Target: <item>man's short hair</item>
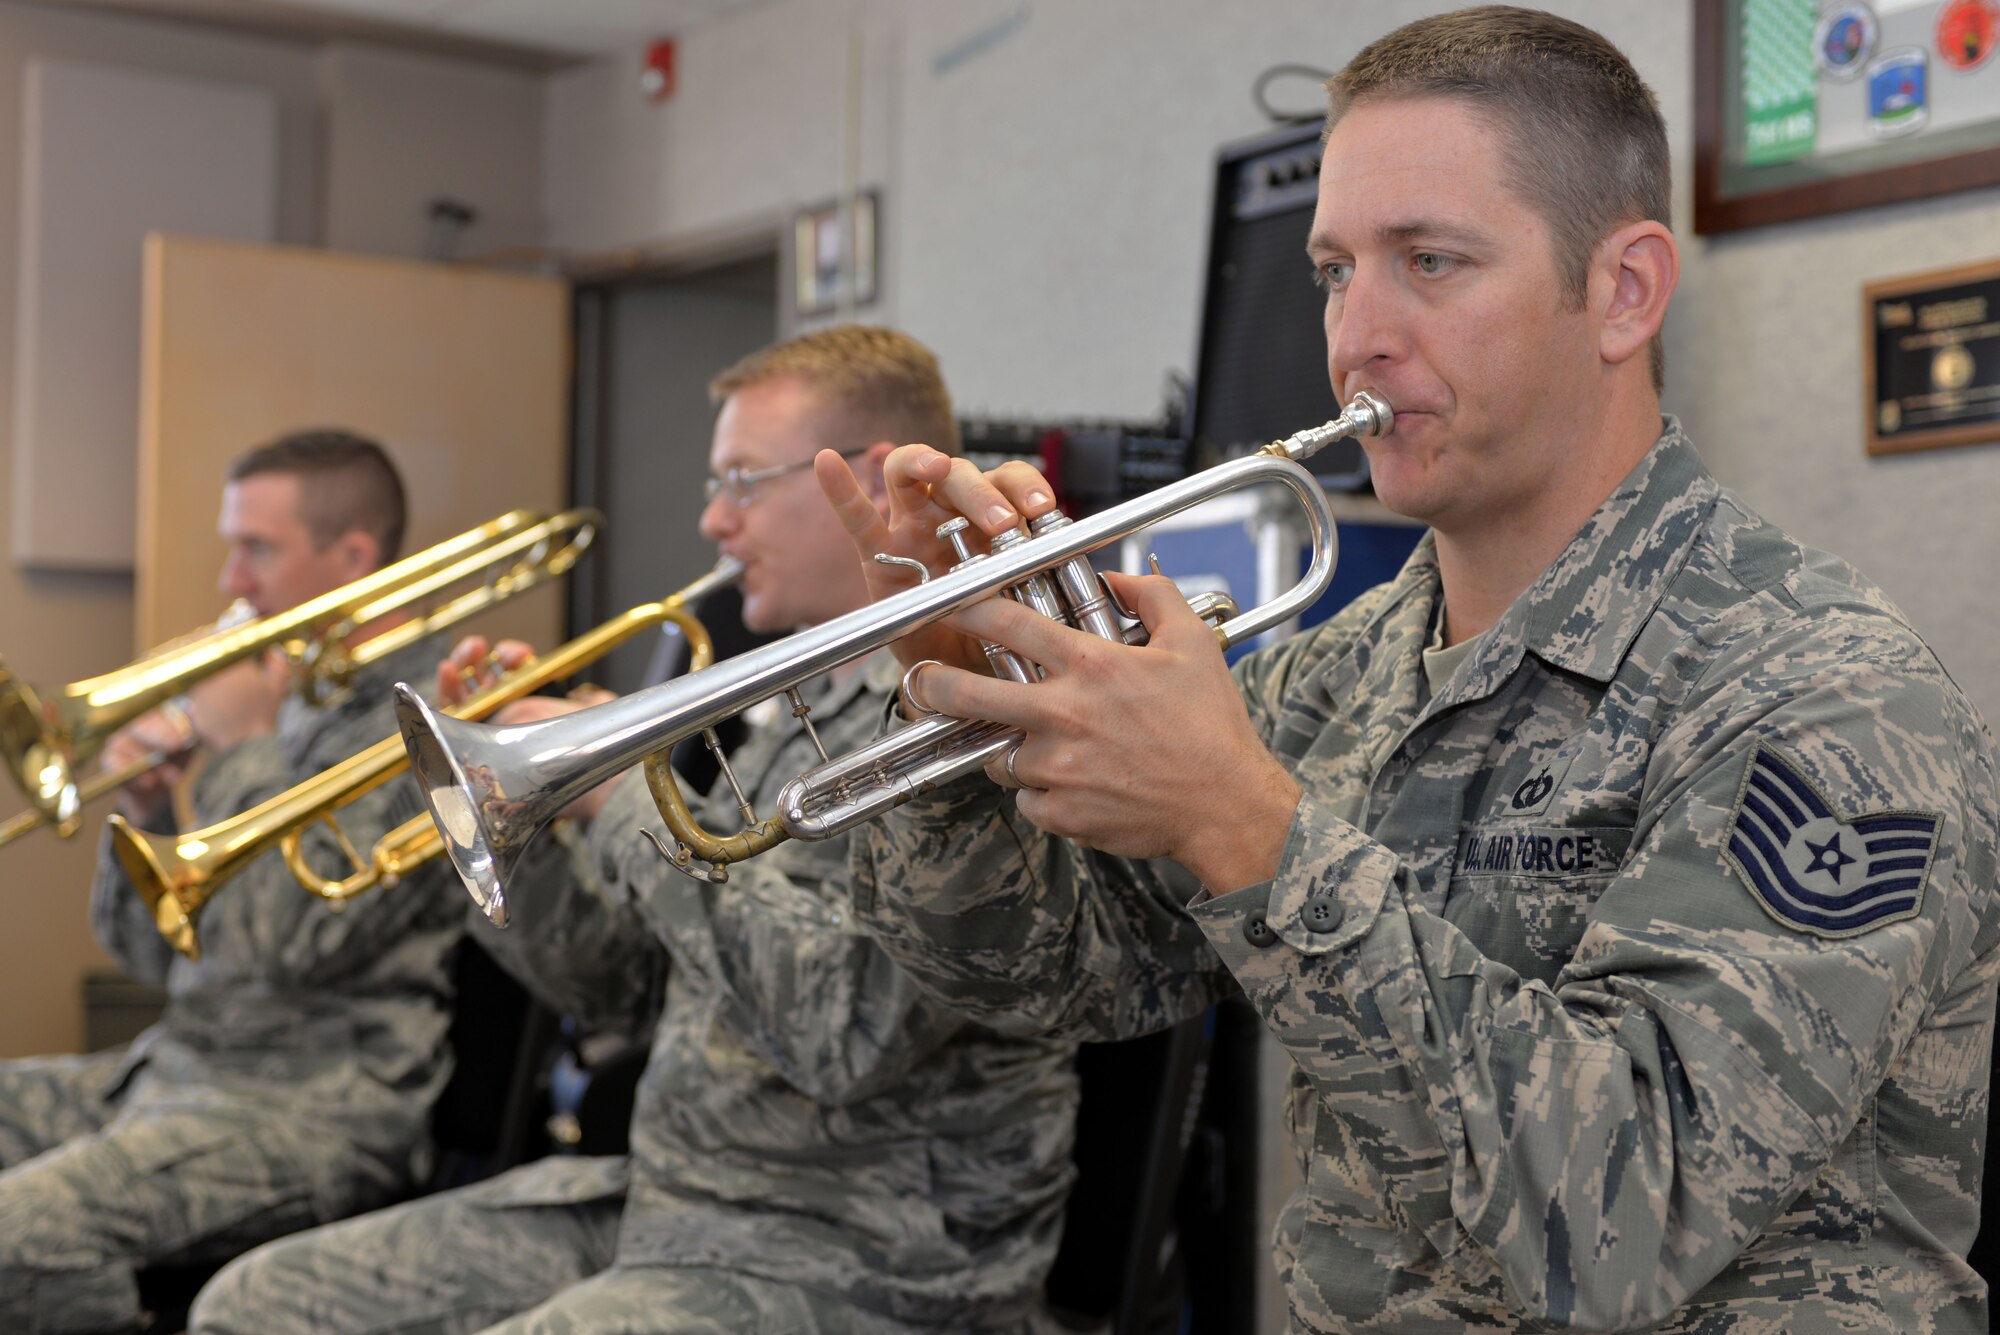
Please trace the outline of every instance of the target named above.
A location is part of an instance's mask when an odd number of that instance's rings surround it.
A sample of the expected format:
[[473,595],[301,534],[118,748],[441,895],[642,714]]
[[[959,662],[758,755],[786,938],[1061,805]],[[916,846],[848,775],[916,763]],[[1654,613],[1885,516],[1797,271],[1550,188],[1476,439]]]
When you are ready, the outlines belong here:
[[748,385],[789,376],[805,381],[841,407],[843,420],[829,424],[829,434],[839,434],[850,448],[887,440],[898,444],[922,442],[950,455],[959,452],[959,433],[951,402],[934,353],[906,333],[882,327],[844,324],[807,333],[753,353],[717,375],[709,385],[711,401],[717,404]]
[[[1430,16],[1405,25],[1368,46],[1328,82],[1328,134],[1349,109],[1376,100],[1429,96],[1458,99],[1489,119],[1505,140],[1505,167],[1525,202],[1548,223],[1565,296],[1575,310],[1585,302],[1590,264],[1598,244],[1617,227],[1644,219],[1671,226],[1671,166],[1664,122],[1653,94],[1626,57],[1601,35],[1579,24],[1539,11],[1492,5]],[[1664,352],[1657,336],[1648,352],[1655,391],[1664,386]]]
[[377,539],[382,566],[390,563],[399,555],[406,523],[405,491],[396,467],[380,444],[354,433],[334,428],[315,428],[287,434],[241,454],[226,469],[225,480],[231,484],[258,475],[284,474],[298,477],[301,516],[317,548],[323,549],[348,532],[361,530]]

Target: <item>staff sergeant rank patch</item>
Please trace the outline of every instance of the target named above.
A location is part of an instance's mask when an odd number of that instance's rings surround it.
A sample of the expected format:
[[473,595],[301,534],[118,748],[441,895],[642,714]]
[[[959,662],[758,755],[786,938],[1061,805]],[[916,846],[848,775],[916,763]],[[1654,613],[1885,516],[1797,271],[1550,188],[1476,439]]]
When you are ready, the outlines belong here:
[[1919,914],[1941,820],[1935,812],[1883,811],[1842,820],[1797,763],[1770,746],[1760,745],[1746,770],[1733,810],[1725,858],[1767,913],[1785,925],[1828,938],[1856,935]]

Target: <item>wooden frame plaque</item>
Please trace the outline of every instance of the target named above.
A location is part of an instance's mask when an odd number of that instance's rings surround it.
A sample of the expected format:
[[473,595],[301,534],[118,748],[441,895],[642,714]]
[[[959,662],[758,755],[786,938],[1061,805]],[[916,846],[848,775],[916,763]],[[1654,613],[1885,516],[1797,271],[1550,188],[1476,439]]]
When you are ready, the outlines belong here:
[[1867,451],[1871,456],[2000,440],[2000,259],[1973,265],[1905,276],[1864,286],[1863,326]]
[[1695,0],[1695,232],[1709,234],[2000,184],[2000,0]]

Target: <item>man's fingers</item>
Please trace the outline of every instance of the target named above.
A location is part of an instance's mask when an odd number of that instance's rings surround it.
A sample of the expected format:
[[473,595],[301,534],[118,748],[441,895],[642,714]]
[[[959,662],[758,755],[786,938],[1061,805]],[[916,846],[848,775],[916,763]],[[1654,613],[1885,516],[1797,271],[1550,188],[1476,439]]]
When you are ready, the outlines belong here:
[[886,549],[889,534],[876,505],[866,495],[845,459],[831,449],[820,451],[815,457],[813,466],[815,479],[861,555],[865,558]]
[[1044,616],[1010,599],[995,596],[961,610],[945,620],[947,626],[977,638],[999,644],[1055,673],[1068,671],[1080,655],[1098,651],[1108,643],[1104,639]]
[[1033,696],[1041,686],[1006,681],[944,664],[925,667],[918,675],[916,686],[920,706],[957,718],[996,722],[1026,729],[1041,721],[1044,714]]
[[[1022,512],[1020,503],[1031,492],[1046,492],[1046,486],[1028,465],[1018,465],[1005,492],[968,459],[950,457],[926,445],[909,445],[892,452],[885,464],[884,477],[891,493],[891,513],[936,524],[957,516],[969,518],[980,531],[990,537],[1019,525]],[[995,473],[994,478],[1008,477],[1004,469]],[[1047,504],[1027,513],[1039,513]]]
[[951,468],[951,458],[926,445],[912,444],[899,447],[890,454],[884,464],[884,482],[887,489],[891,522],[899,526],[906,523],[921,529],[931,529],[952,515],[935,500],[933,489],[945,479]]
[[1151,640],[1157,642],[1163,634],[1186,629],[1189,624],[1203,625],[1189,607],[1186,598],[1170,578],[1162,575],[1132,575],[1111,571],[1106,577],[1114,594],[1125,607],[1137,614],[1147,629]]
[[933,500],[941,498],[941,504],[952,513],[966,517],[983,533],[990,537],[1016,527],[1021,521],[1019,512],[1012,503],[975,464],[964,458],[954,458],[941,487],[933,488]]
[[447,704],[457,703],[470,693],[472,679],[488,653],[488,642],[484,636],[468,635],[461,638],[439,664],[436,674],[436,690],[440,700]]
[[991,481],[1020,515],[1030,519],[1037,518],[1055,507],[1053,488],[1035,467],[1023,460],[1008,460],[996,467],[989,475]]
[[510,672],[517,670],[537,657],[537,650],[528,642],[512,639],[500,641],[491,651],[491,658],[503,671]]
[[489,649],[488,640],[483,636],[475,634],[462,637],[453,647],[447,657],[447,661],[459,666],[471,666],[485,658]]
[[914,512],[929,504],[932,487],[943,481],[950,468],[951,458],[926,444],[905,444],[893,450],[884,462],[884,480],[893,501],[892,513]]

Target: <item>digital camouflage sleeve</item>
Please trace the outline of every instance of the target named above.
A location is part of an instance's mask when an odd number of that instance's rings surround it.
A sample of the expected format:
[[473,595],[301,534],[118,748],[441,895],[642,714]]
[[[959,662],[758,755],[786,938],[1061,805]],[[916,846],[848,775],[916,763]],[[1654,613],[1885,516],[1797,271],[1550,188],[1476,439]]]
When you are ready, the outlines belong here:
[[[1331,622],[1238,668],[1254,721],[1306,790],[1275,880],[1214,899],[1199,893],[1188,913],[1296,1063],[1287,1111],[1307,1185],[1287,1206],[1277,1234],[1278,1263],[1300,1328],[1309,1330],[1985,1331],[1985,1287],[1962,1259],[1977,1227],[2000,918],[1995,915],[1996,795],[1991,743],[1977,715],[1902,616],[1861,575],[1798,544],[1716,486],[1672,420],[1650,455],[1433,696],[1420,658],[1437,615],[1437,572],[1427,539],[1401,575]],[[927,983],[982,1013],[1099,1024],[1119,985],[1172,994],[1161,973],[1186,958],[1159,878],[1064,848],[991,809],[991,798],[952,792],[881,825],[858,858],[872,894],[868,923]],[[932,862],[942,843],[1015,846],[1012,871],[983,885],[951,887]],[[1007,962],[981,945],[983,932],[1032,946],[1040,958]],[[987,804],[975,833],[952,832],[946,822]]]
[[[1071,1045],[1043,1037],[1003,1038],[939,1003],[851,921],[847,841],[791,842],[731,869],[724,884],[700,883],[672,869],[642,831],[666,835],[643,780],[628,775],[572,852],[513,879],[523,895],[507,932],[484,932],[500,957],[540,990],[612,1014],[633,1014],[638,996],[664,978],[665,997],[633,1110],[629,1180],[617,1241],[619,1266],[714,1268],[835,1296],[888,1317],[954,1329],[1019,1329],[1034,1309],[1054,1251],[1067,1186],[1075,1093]],[[870,738],[898,675],[886,656],[808,693],[821,739],[837,753]],[[818,758],[790,711],[764,710],[732,764],[753,801],[768,811],[779,789]],[[741,817],[722,787],[695,809],[712,831],[732,833]],[[576,1200],[605,1193],[603,1177],[576,1175]]]
[[[422,1180],[430,1162],[429,1109],[451,1068],[446,1038],[453,984],[449,961],[463,931],[462,903],[434,867],[357,898],[338,912],[302,889],[275,851],[256,859],[218,889],[199,919],[200,961],[171,954],[107,844],[92,889],[91,922],[108,950],[138,976],[164,982],[169,996],[161,1019],[126,1047],[87,1057],[26,1057],[0,1066],[0,1217],[33,1223],[0,1230],[0,1328],[10,1330],[126,1329],[141,1320],[136,1272],[154,1261],[219,1262],[270,1237],[392,1201]],[[241,812],[394,733],[388,690],[397,677],[427,678],[442,649],[432,640],[362,672],[347,699],[320,709],[286,701],[275,734],[229,750],[208,766],[194,788],[194,819],[204,826]],[[414,787],[397,781],[341,811],[344,832],[360,848],[420,809]],[[327,874],[345,867],[333,838],[321,829],[305,837],[308,860]]]
[[[163,975],[169,998],[164,1017],[132,1044],[120,1077],[125,1107],[230,1108],[294,1104],[309,1121],[338,1128],[338,1137],[388,1159],[398,1176],[420,1174],[428,1158],[428,1108],[449,1071],[444,1044],[451,994],[449,957],[462,932],[462,912],[441,867],[429,867],[393,888],[360,895],[339,911],[301,888],[275,851],[260,857],[217,891],[199,919],[202,959],[191,961],[170,952],[106,841],[92,891],[92,920],[107,951],[153,979]],[[292,697],[280,709],[278,730],[220,754],[197,779],[193,805],[196,822],[206,825],[251,808],[394,733],[389,687],[399,678],[425,680],[443,649],[433,636],[365,670],[339,702],[318,709]],[[341,827],[360,849],[422,809],[413,785],[399,779],[340,810]],[[345,857],[323,826],[306,834],[305,850],[313,865],[328,873],[346,868]],[[321,1188],[330,1206],[348,1192],[341,1179],[353,1170],[331,1165]]]

